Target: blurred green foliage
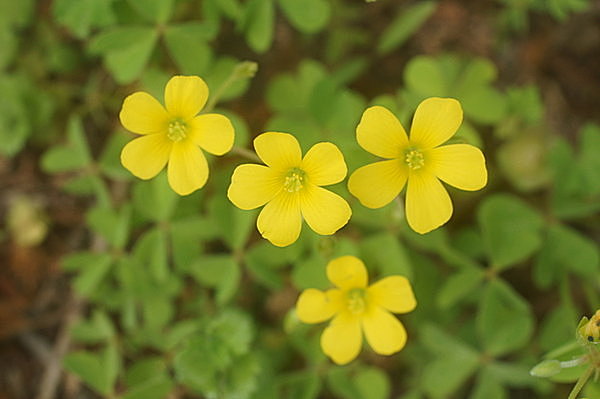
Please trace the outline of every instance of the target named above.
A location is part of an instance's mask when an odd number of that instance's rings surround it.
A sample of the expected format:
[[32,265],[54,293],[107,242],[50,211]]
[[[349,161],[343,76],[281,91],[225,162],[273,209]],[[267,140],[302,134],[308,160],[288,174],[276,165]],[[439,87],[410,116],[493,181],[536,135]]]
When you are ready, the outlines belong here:
[[[365,8],[386,4],[319,0],[55,0],[47,10],[32,1],[0,1],[0,154],[10,157],[30,148],[41,149],[40,169],[56,178],[66,193],[87,199],[87,244],[66,255],[61,266],[71,275],[73,293],[84,298],[90,311],[71,331],[78,347],[64,359],[64,367],[101,396],[124,399],[159,399],[176,390],[206,398],[304,398],[334,397],[346,399],[423,398],[502,399],[512,397],[559,397],[560,388],[528,374],[544,353],[572,340],[578,317],[598,308],[600,283],[598,212],[600,208],[600,126],[590,123],[577,132],[575,144],[555,133],[545,123],[545,104],[536,85],[498,85],[498,69],[492,60],[467,54],[448,53],[407,56],[405,67],[397,70],[397,80],[370,100],[357,83],[373,72],[387,55],[403,54],[404,46],[438,9],[437,1],[417,1],[391,8],[397,10],[380,32],[370,32],[361,25]],[[275,248],[255,233],[255,212],[239,211],[224,197],[233,168],[243,161],[236,155],[210,159],[212,173],[207,188],[182,198],[170,191],[164,173],[149,181],[135,181],[119,162],[119,152],[129,137],[119,125],[117,116],[124,96],[141,88],[160,98],[164,84],[172,74],[197,74],[207,81],[212,94],[220,89],[242,58],[262,60],[257,78],[259,93],[249,79],[237,81],[222,92],[220,108],[235,123],[237,148],[244,148],[262,130],[293,132],[305,150],[318,141],[332,141],[343,150],[350,172],[372,159],[355,141],[355,129],[364,108],[375,103],[387,106],[407,125],[420,100],[435,95],[459,98],[466,116],[456,140],[484,148],[490,173],[490,186],[479,193],[452,193],[456,209],[455,222],[422,237],[407,228],[401,204],[395,202],[379,210],[368,210],[352,199],[343,183],[332,188],[352,202],[352,223],[334,237],[320,237],[306,228],[294,246]],[[374,278],[394,274],[406,275],[414,286],[419,307],[405,319],[409,334],[407,348],[386,360],[368,351],[346,368],[333,366],[319,350],[319,329],[300,324],[292,310],[299,291],[308,288],[326,288],[325,263],[336,255],[360,255]],[[518,1],[502,1],[500,17],[517,30],[525,27],[529,11],[548,13],[560,20],[588,5],[586,0]],[[556,381],[575,381],[578,369],[556,375]],[[275,60],[276,51],[299,52],[290,60]],[[588,383],[589,398],[600,388]]]

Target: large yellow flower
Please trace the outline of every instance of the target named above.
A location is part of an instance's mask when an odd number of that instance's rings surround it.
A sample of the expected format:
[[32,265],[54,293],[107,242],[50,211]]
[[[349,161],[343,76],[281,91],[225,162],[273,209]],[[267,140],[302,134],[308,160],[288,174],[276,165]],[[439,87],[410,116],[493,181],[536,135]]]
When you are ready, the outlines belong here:
[[351,209],[345,200],[338,195],[321,187],[341,182],[346,176],[347,168],[342,154],[334,144],[326,142],[317,143],[306,154],[303,159],[298,141],[291,134],[272,132],[260,134],[254,141],[254,147],[258,156],[267,165],[247,164],[238,166],[234,171],[227,194],[232,203],[239,208],[247,210],[266,205],[260,213],[257,220],[257,227],[262,236],[277,246],[287,246],[296,241],[301,231],[302,219],[318,234],[327,235],[333,234],[347,223],[351,215]]
[[381,208],[397,197],[407,182],[406,205],[406,215],[408,223],[412,229],[419,233],[424,234],[446,223],[451,216],[453,210],[450,198],[440,180],[457,188],[470,191],[482,189],[487,184],[487,174],[484,156],[478,148],[465,144],[455,144],[440,146],[454,135],[462,121],[462,108],[457,100],[449,98],[429,98],[420,103],[414,115],[409,138],[397,118],[386,108],[379,106],[370,107],[364,113],[356,131],[357,141],[362,148],[375,155],[389,159],[361,167],[354,172],[349,179],[348,186],[350,192],[359,199],[362,204],[370,208]]
[[147,92],[137,92],[125,98],[120,114],[120,119],[123,126],[131,132],[144,135],[129,142],[123,149],[121,155],[121,162],[131,173],[142,179],[149,179],[155,176],[168,164],[168,181],[173,190],[181,195],[187,195],[204,186],[209,174],[207,161],[201,149],[216,155],[222,155],[232,148],[234,137],[234,130],[228,118],[219,114],[207,114],[197,115],[204,106],[209,94],[208,87],[202,79],[196,76],[175,76],[167,83],[164,96],[165,108]]
[[367,342],[377,354],[389,355],[401,350],[406,343],[407,335],[403,325],[391,313],[404,313],[412,311],[416,306],[416,301],[409,281],[404,276],[389,276],[367,287],[367,271],[362,261],[354,256],[343,256],[328,262],[327,271],[328,279],[337,287],[324,292],[316,289],[308,289],[302,292],[297,302],[296,311],[300,320],[306,323],[319,323],[334,318],[321,335],[321,349],[338,364],[345,364],[353,360],[359,354],[362,344],[362,333],[364,332]]

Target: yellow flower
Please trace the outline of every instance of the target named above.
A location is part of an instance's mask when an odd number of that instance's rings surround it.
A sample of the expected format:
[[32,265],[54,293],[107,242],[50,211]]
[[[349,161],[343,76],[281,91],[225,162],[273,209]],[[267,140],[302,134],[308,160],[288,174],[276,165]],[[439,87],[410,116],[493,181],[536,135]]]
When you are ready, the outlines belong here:
[[233,204],[241,209],[247,210],[257,208],[266,204],[257,219],[257,227],[262,236],[277,246],[287,246],[296,241],[301,231],[302,219],[318,234],[327,235],[333,234],[347,223],[351,215],[351,209],[345,200],[338,195],[320,187],[341,182],[346,176],[347,168],[342,154],[334,144],[326,142],[317,143],[306,154],[303,159],[298,141],[291,134],[272,132],[260,134],[254,141],[254,147],[258,156],[267,165],[247,164],[238,166],[233,173],[227,195]]
[[128,131],[143,135],[128,143],[122,150],[121,159],[123,166],[140,179],[149,179],[155,176],[168,164],[168,181],[173,190],[181,195],[187,195],[204,186],[207,180],[209,172],[207,161],[201,149],[216,155],[222,155],[232,148],[234,137],[234,130],[228,118],[219,114],[207,114],[197,115],[204,106],[208,97],[208,87],[202,79],[196,76],[174,76],[167,82],[164,98],[165,108],[147,92],[137,92],[125,98],[120,114],[121,123]]
[[367,342],[377,354],[389,355],[401,350],[406,343],[407,335],[403,325],[391,313],[404,313],[412,311],[416,306],[416,301],[409,281],[404,276],[389,276],[367,287],[367,271],[362,261],[354,256],[343,256],[329,262],[327,269],[328,279],[337,287],[324,292],[316,289],[308,289],[302,292],[297,302],[296,311],[300,320],[306,323],[319,323],[334,318],[321,335],[321,348],[336,364],[345,364],[353,360],[359,354],[362,344],[362,333],[364,332]]
[[586,342],[596,344],[600,344],[600,308],[590,319],[584,318],[584,322],[580,327],[578,331],[579,336]]
[[380,208],[391,202],[401,191],[407,182],[406,205],[406,215],[408,223],[412,229],[419,233],[424,234],[446,223],[451,216],[453,208],[449,195],[439,180],[458,188],[471,191],[483,188],[487,182],[487,174],[484,156],[478,148],[465,144],[455,144],[440,146],[454,135],[462,121],[462,111],[459,101],[449,98],[429,98],[420,103],[414,115],[409,138],[397,118],[386,108],[379,106],[370,107],[364,112],[356,132],[358,144],[365,150],[386,160],[364,166],[356,170],[349,179],[348,186],[350,192],[359,199],[362,204],[370,208]]

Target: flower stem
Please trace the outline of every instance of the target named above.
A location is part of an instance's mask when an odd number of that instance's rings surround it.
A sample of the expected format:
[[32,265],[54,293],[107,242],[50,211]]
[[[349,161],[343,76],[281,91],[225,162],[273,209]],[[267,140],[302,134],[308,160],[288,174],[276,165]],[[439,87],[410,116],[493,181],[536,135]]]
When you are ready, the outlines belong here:
[[252,151],[242,147],[238,147],[236,146],[232,148],[230,152],[234,154],[239,155],[250,160],[255,162],[262,163],[262,160]]
[[244,61],[237,64],[234,68],[231,73],[228,77],[217,89],[214,94],[210,97],[208,102],[203,111],[207,113],[211,111],[218,102],[222,96],[230,86],[238,80],[252,78],[255,74],[258,68],[257,63],[249,61]]
[[568,397],[568,399],[576,399],[579,393],[591,375],[594,370],[594,366],[590,365],[584,374],[583,373],[577,381],[576,384],[573,388]]

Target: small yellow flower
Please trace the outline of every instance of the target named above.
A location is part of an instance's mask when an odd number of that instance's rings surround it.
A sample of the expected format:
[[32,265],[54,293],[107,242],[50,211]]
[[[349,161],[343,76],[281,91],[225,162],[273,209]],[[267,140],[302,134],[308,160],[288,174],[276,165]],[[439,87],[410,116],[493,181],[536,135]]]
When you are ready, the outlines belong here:
[[439,180],[458,188],[471,191],[483,188],[487,183],[487,174],[484,156],[478,148],[465,144],[441,145],[453,136],[461,124],[463,114],[459,101],[449,98],[429,98],[420,103],[414,115],[409,138],[397,118],[386,108],[379,106],[370,107],[364,112],[356,132],[358,144],[365,150],[380,157],[389,159],[361,167],[354,172],[349,179],[348,186],[350,192],[359,199],[362,204],[370,208],[379,208],[385,206],[398,196],[407,182],[406,205],[406,215],[408,223],[412,229],[419,233],[424,234],[446,223],[451,216],[453,208],[449,195]]
[[277,246],[287,246],[296,241],[301,231],[302,219],[318,234],[327,235],[333,234],[347,223],[351,215],[351,209],[345,200],[338,195],[320,187],[341,182],[346,176],[347,168],[342,154],[334,144],[326,142],[317,143],[306,154],[303,159],[298,141],[291,134],[272,132],[260,134],[254,141],[254,147],[258,156],[267,165],[247,164],[238,166],[233,173],[227,195],[233,204],[241,209],[247,210],[266,205],[260,213],[257,220],[257,227],[262,236]]
[[389,276],[369,286],[366,267],[361,260],[353,256],[342,256],[329,262],[327,266],[327,278],[337,287],[324,292],[316,289],[308,289],[302,292],[296,304],[296,312],[299,319],[306,323],[319,323],[334,318],[321,335],[321,348],[336,364],[345,364],[356,358],[361,349],[363,331],[368,343],[377,354],[389,355],[400,351],[406,343],[407,335],[403,325],[391,313],[408,313],[416,307],[416,301],[409,281],[404,276]]
[[166,85],[163,107],[156,99],[146,92],[137,92],[125,98],[120,114],[121,123],[129,131],[143,135],[128,143],[123,149],[121,155],[121,162],[131,173],[142,179],[149,179],[155,176],[168,164],[168,181],[173,190],[181,195],[187,195],[204,186],[209,174],[207,161],[201,149],[216,155],[222,155],[232,148],[234,137],[234,130],[228,118],[219,114],[207,114],[197,115],[204,106],[208,97],[208,87],[202,79],[196,76],[173,76]]
[[588,318],[584,318],[585,321],[580,327],[578,331],[579,336],[586,342],[596,344],[600,344],[600,308],[589,320],[585,320]]

